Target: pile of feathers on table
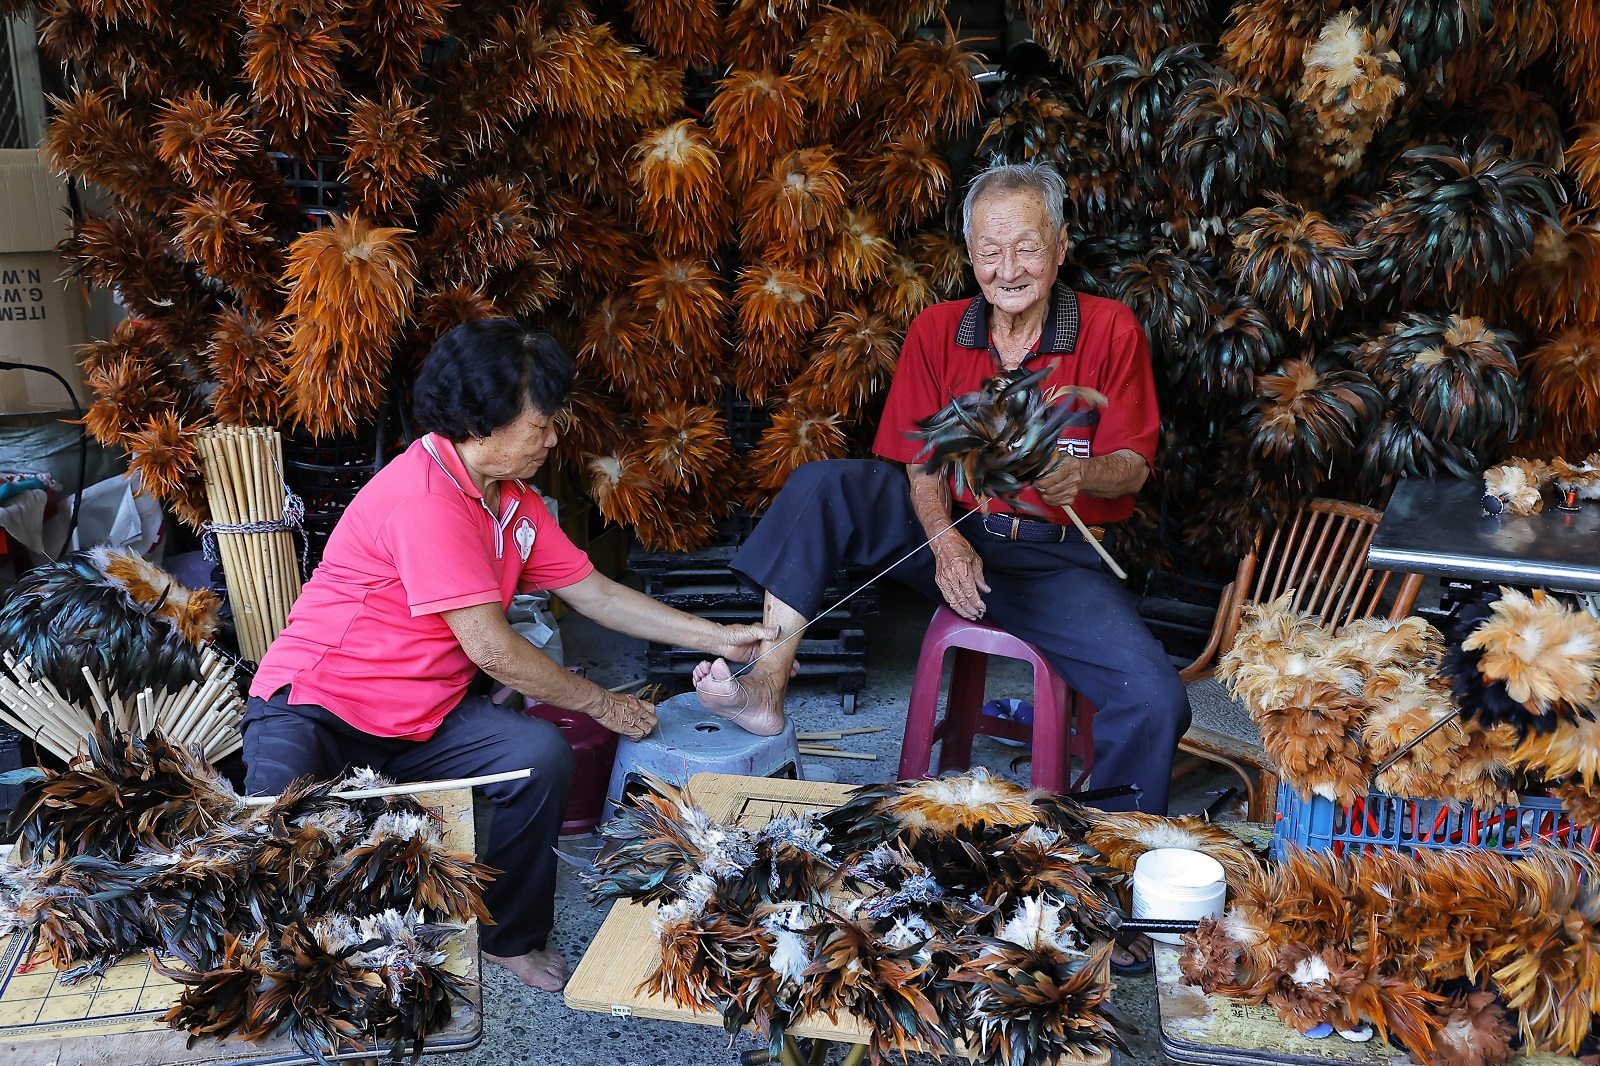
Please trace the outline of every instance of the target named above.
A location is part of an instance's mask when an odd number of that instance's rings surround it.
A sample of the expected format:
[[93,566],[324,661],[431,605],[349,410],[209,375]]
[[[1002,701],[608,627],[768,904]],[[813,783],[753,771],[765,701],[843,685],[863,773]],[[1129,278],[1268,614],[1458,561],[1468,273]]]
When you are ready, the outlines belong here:
[[[1417,799],[1470,803],[1486,813],[1531,791],[1559,797],[1579,825],[1600,826],[1600,620],[1551,594],[1504,589],[1460,607],[1448,638],[1422,618],[1356,620],[1335,633],[1315,617],[1296,610],[1292,591],[1267,604],[1246,605],[1235,645],[1221,660],[1217,673],[1249,711],[1281,778],[1300,791],[1348,805],[1371,790]],[[1374,770],[1398,754],[1392,765],[1374,777]]]
[[1122,1045],[1112,1005],[1111,951],[1123,919],[1117,895],[1139,855],[1153,847],[1201,849],[1224,863],[1231,879],[1247,877],[1257,862],[1251,849],[1226,831],[1197,819],[1100,812],[1053,793],[1025,790],[979,770],[959,777],[865,787],[834,810],[785,813],[754,829],[711,821],[686,791],[658,782],[626,803],[602,831],[608,845],[586,876],[593,899],[625,898],[656,905],[653,923],[661,944],[661,963],[642,986],[687,1008],[721,1014],[730,1034],[752,1024],[776,1054],[792,1021],[806,1015],[857,1015],[869,1029],[873,1062],[918,1051],[943,1055],[959,1049],[985,1063],[1031,1066],[1093,1058]]
[[456,1008],[468,1006],[466,981],[449,962],[469,920],[488,921],[481,894],[494,872],[446,848],[439,816],[407,795],[345,800],[331,793],[388,784],[367,770],[340,782],[297,783],[269,803],[249,806],[207,762],[161,736],[97,732],[86,738],[85,752],[65,770],[29,769],[6,775],[27,785],[11,819],[25,860],[0,865],[0,931],[29,937],[29,964],[52,963],[66,985],[97,977],[123,956],[146,951],[155,971],[186,986],[162,1020],[196,1036],[257,1040],[284,1035],[319,1062],[346,1048],[387,1046],[393,1061],[420,1055],[425,1037],[449,1024]]

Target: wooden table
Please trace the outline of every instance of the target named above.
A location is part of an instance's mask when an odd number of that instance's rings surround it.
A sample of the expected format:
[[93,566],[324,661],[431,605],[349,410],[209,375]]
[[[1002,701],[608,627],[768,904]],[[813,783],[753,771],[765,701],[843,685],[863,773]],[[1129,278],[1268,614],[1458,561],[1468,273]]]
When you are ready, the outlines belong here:
[[[65,1066],[70,1063],[112,1066],[199,1066],[216,1063],[237,1066],[284,1066],[314,1063],[286,1037],[255,1043],[196,1038],[190,1048],[188,1033],[169,1029],[160,1018],[185,987],[152,971],[144,956],[127,957],[99,977],[66,987],[57,983],[58,973],[47,961],[31,969],[26,965],[30,938],[17,935],[0,938],[0,1061],[9,1066]],[[429,1036],[424,1053],[466,1051],[481,1041],[480,964],[475,921],[451,946],[450,969],[469,978],[470,1006],[458,1004],[449,1026]],[[474,852],[473,808],[470,789],[430,794],[425,801],[443,816],[445,842],[453,851]],[[371,1058],[373,1051],[351,1050],[333,1056],[340,1059]]]
[[[609,913],[566,986],[565,1002],[571,1008],[608,1014],[619,1018],[636,1017],[722,1027],[722,1018],[718,1014],[693,1011],[641,990],[639,986],[652,974],[660,960],[659,943],[650,925],[654,907],[619,900]],[[690,795],[712,819],[758,828],[777,815],[811,809],[830,809],[845,801],[853,785],[700,773],[689,780]],[[847,1066],[857,1066],[866,1056],[870,1030],[863,1020],[843,1014],[837,1024],[824,1016],[799,1017],[788,1027],[784,1066],[800,1066],[804,1061],[793,1038],[808,1038],[818,1042],[813,1056],[818,1062],[831,1043],[852,1045],[844,1061]],[[1063,1066],[1109,1066],[1110,1052]]]

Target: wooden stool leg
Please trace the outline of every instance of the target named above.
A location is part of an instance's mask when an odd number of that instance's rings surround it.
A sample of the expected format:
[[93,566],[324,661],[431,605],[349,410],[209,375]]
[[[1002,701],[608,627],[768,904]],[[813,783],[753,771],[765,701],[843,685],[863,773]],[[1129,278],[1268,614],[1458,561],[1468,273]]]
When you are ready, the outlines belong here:
[[957,647],[953,652],[951,677],[948,690],[942,742],[938,767],[940,774],[952,770],[965,771],[971,767],[973,739],[984,696],[988,655]]

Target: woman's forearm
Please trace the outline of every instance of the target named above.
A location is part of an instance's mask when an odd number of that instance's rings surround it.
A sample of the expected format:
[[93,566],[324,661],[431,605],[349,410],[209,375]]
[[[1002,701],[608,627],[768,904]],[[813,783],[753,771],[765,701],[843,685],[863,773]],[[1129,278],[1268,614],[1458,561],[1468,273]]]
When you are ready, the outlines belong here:
[[576,584],[554,591],[562,600],[585,616],[618,633],[659,643],[666,643],[713,654],[723,654],[726,635],[717,623],[666,606],[636,590],[611,580],[595,572]]
[[474,664],[497,681],[525,695],[566,709],[594,715],[605,709],[611,695],[608,691],[568,671],[510,627],[497,603],[443,613],[443,617]]

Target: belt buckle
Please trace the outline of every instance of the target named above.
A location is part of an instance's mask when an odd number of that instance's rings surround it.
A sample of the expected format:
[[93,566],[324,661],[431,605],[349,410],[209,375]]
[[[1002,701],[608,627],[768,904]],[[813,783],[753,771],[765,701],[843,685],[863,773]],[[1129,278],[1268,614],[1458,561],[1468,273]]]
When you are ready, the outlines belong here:
[[1014,515],[1011,515],[1011,526],[1009,534],[1009,539],[1016,542],[1019,538],[1019,533],[1021,526],[1021,520]]

